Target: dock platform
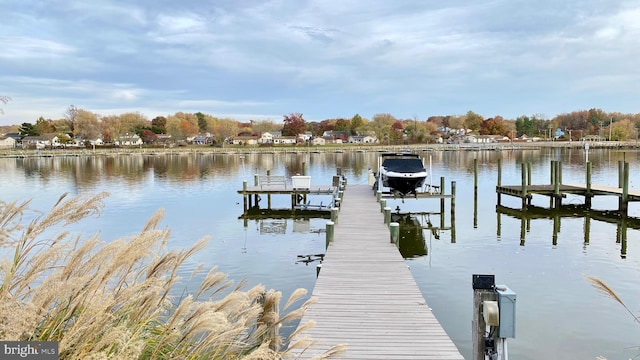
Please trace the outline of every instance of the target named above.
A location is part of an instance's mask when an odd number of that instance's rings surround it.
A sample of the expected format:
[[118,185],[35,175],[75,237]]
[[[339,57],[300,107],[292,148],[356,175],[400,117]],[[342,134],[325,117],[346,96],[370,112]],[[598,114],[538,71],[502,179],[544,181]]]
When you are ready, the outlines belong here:
[[399,359],[463,359],[458,349],[437,320],[427,304],[408,267],[395,244],[390,242],[390,233],[370,186],[364,185],[351,185],[346,187],[338,218],[334,226],[334,241],[329,244],[312,296],[318,301],[309,307],[301,321],[300,326],[314,320],[316,326],[302,333],[314,339],[314,345],[303,351],[297,351],[294,355],[300,359],[310,359],[335,345],[346,344],[348,350],[337,359],[388,360]]

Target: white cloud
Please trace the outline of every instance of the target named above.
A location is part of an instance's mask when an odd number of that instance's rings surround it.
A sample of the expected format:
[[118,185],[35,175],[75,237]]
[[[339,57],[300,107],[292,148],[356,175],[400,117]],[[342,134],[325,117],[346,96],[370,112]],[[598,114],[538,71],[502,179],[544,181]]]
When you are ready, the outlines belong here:
[[62,43],[29,37],[17,36],[0,36],[0,48],[3,48],[0,52],[0,57],[12,61],[20,61],[26,59],[61,58],[75,53],[75,48]]

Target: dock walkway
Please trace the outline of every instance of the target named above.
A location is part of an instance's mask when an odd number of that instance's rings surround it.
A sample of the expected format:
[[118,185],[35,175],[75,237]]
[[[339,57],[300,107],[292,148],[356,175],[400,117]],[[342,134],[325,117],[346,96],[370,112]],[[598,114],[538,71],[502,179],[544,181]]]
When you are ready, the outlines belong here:
[[300,323],[302,325],[312,320],[317,323],[313,328],[304,332],[316,342],[312,347],[297,355],[301,359],[309,359],[336,344],[347,344],[347,352],[338,358],[343,359],[389,359],[464,359],[429,308],[398,249],[390,240],[389,228],[384,224],[383,215],[370,186],[364,185],[347,186],[334,232],[334,241],[329,245],[312,295],[318,300],[307,311]]

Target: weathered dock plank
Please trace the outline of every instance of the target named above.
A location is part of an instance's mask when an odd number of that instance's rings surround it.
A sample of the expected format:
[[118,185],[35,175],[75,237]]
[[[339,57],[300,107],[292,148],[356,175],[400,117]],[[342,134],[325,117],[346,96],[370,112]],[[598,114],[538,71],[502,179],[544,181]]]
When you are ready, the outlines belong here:
[[316,342],[311,348],[293,354],[302,359],[309,359],[336,344],[347,344],[347,352],[338,358],[343,359],[463,359],[457,348],[432,313],[396,246],[390,242],[389,230],[383,221],[383,216],[370,187],[365,185],[347,186],[334,233],[334,241],[329,246],[312,295],[318,300],[307,311],[300,325],[313,321],[317,324],[310,330],[303,332]]

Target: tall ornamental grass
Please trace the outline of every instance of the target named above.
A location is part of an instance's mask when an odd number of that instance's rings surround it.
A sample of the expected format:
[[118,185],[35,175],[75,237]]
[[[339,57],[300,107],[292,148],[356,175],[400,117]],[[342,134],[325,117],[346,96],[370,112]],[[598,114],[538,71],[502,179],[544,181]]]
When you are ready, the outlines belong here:
[[[187,259],[206,245],[206,239],[202,239],[189,249],[167,250],[170,230],[157,227],[163,216],[162,210],[152,216],[138,234],[113,241],[101,241],[98,233],[85,238],[68,230],[68,226],[91,216],[99,216],[104,206],[105,192],[88,197],[61,197],[49,212],[31,216],[30,201],[5,203],[0,201],[0,254],[6,254],[0,261],[0,340],[57,341],[59,345],[60,359],[280,359],[293,357],[291,350],[302,351],[312,345],[312,340],[304,336],[305,327],[300,328],[287,339],[282,339],[278,331],[283,324],[301,318],[311,300],[296,308],[291,306],[307,292],[303,289],[296,290],[283,307],[286,313],[280,316],[281,293],[258,286],[243,291],[243,283],[235,286],[214,267],[206,276],[195,293],[174,300],[170,295],[179,281],[177,270]],[[317,358],[326,360],[343,351],[343,346],[336,346]]]

